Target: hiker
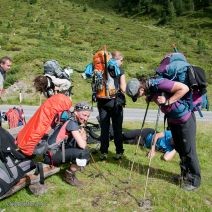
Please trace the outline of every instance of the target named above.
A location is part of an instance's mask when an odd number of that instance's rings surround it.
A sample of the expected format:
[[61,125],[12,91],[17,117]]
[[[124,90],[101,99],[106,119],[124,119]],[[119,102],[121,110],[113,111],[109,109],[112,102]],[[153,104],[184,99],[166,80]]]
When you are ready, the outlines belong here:
[[6,78],[6,74],[10,69],[12,65],[12,59],[10,57],[6,56],[5,56],[1,58],[0,61],[0,97],[3,92],[3,88],[4,82]]
[[182,98],[189,90],[188,86],[182,83],[173,81],[163,78],[153,78],[147,79],[144,77],[137,79],[135,78],[128,81],[126,91],[127,95],[131,97],[133,101],[136,101],[138,97],[146,96],[146,101],[153,101],[158,104],[161,110],[165,115],[167,119],[169,129],[170,129],[172,134],[176,151],[178,152],[181,160],[180,165],[181,171],[181,175],[178,179],[182,182],[181,187],[185,190],[190,191],[195,189],[199,187],[201,181],[200,168],[198,158],[196,151],[196,120],[194,112],[191,112],[189,105],[186,100],[181,100]]
[[155,130],[151,128],[146,128],[142,129],[137,129],[128,131],[123,133],[123,142],[127,144],[137,144],[139,137],[140,136],[141,136],[139,144],[144,147],[150,149],[147,156],[153,158],[155,155],[157,150],[163,153],[164,153],[161,158],[165,161],[169,161],[172,160],[176,153],[173,142],[172,135],[170,130],[166,130],[163,132],[156,132],[152,146],[151,144]]
[[44,94],[47,98],[55,94],[59,93],[63,93],[69,95],[69,91],[67,94],[67,90],[68,92],[71,86],[71,82],[67,79],[61,79],[54,76],[48,75],[50,74],[44,74],[46,75],[41,75],[37,76],[34,80],[34,85],[36,89],[36,91],[38,91]]
[[126,84],[125,75],[123,69],[121,69],[122,64],[124,59],[122,53],[118,51],[115,51],[110,54],[112,54],[112,58],[116,61],[117,64],[120,69],[120,75],[114,78],[114,82],[117,86],[118,87],[118,91],[116,95],[112,98],[108,99],[100,98],[97,97],[97,106],[98,108],[100,121],[101,131],[100,142],[101,140],[100,153],[100,160],[106,160],[107,158],[108,151],[109,145],[109,138],[110,122],[112,119],[112,124],[114,135],[114,141],[116,149],[116,154],[113,158],[117,160],[121,159],[124,152],[123,146],[122,135],[123,112],[123,107],[125,104],[125,98],[124,94],[126,89]]
[[[66,170],[64,180],[68,183],[74,186],[78,186],[82,185],[82,182],[78,180],[75,174],[76,172],[80,170],[80,168],[85,166],[89,160],[89,152],[87,148],[87,137],[85,129],[86,124],[89,118],[91,112],[91,108],[88,103],[84,102],[80,102],[75,105],[74,110],[74,111],[69,119],[67,124],[66,127],[66,133],[68,134],[68,138],[67,142],[65,146],[65,162],[71,162],[70,168]],[[50,164],[52,159],[54,165],[58,165],[62,163],[62,151],[60,148],[59,150],[53,153],[50,159],[49,154],[49,153],[45,155],[44,162]]]
[[73,74],[73,69],[72,69],[68,67],[64,69],[63,70],[57,60],[49,60],[45,62],[43,66],[44,70],[44,74],[36,77],[34,80],[34,85],[37,91],[42,92],[47,98],[57,93],[63,93],[68,96],[70,96],[71,93],[70,88],[71,90],[71,85],[70,76],[72,72]]

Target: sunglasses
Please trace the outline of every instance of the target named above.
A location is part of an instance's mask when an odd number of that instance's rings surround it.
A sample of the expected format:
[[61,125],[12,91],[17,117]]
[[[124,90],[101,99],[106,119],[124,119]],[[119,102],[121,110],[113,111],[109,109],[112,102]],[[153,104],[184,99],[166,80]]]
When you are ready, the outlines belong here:
[[92,107],[88,106],[89,105],[85,105],[83,106],[75,106],[75,110],[78,111],[85,110],[92,111]]

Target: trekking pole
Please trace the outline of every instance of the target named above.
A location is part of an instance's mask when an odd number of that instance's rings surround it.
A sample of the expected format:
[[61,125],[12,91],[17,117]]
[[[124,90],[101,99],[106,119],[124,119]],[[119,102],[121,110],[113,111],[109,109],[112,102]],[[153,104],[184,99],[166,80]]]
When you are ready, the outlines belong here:
[[[143,199],[145,200],[147,188],[149,175],[151,162],[152,161],[152,157],[150,156],[148,167],[146,178],[145,187]],[[152,144],[155,138],[158,126],[159,119],[160,115],[160,107],[159,105],[158,109],[156,122],[154,135],[153,135],[151,143],[151,148],[152,146]]]
[[23,122],[23,126],[24,124],[25,126],[26,122],[24,111],[22,107],[22,103],[23,97],[22,96],[22,92],[20,89],[19,96],[19,101],[20,107],[22,114],[21,114]]
[[108,181],[108,180],[100,170],[100,169],[95,160],[91,153],[90,152],[90,156],[93,162],[93,164],[95,168],[99,173],[96,175],[101,176],[107,181]]
[[[141,138],[141,133],[140,133],[137,143],[136,148],[133,159],[131,167],[130,172],[129,180],[127,181],[131,181],[131,178],[134,165],[135,161],[135,157],[137,153],[139,146]],[[140,131],[141,132],[142,132],[145,122],[149,106],[150,102],[151,101],[148,101],[144,116],[142,124]]]
[[[145,201],[149,201],[144,198],[146,198],[146,194],[148,182],[149,177],[150,167],[152,159],[151,155],[150,157],[148,167],[146,178],[145,187],[144,192],[143,199],[140,205],[141,206],[145,205]],[[154,135],[153,135],[151,143],[151,147],[152,149],[152,145],[155,138],[158,126],[159,119],[160,115],[161,105],[159,105],[158,108],[157,116],[156,120],[155,129]],[[163,96],[165,95],[163,91],[161,95]]]

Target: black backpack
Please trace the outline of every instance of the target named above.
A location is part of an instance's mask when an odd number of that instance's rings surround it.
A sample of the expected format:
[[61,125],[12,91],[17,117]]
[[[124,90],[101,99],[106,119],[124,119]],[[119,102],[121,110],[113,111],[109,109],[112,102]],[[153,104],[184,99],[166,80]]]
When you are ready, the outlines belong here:
[[17,150],[17,147],[14,142],[14,139],[11,134],[1,127],[0,128],[0,199],[4,198],[5,194],[16,184],[18,183],[21,178],[23,178],[26,173],[30,171],[36,167],[34,162],[30,159],[27,158]]

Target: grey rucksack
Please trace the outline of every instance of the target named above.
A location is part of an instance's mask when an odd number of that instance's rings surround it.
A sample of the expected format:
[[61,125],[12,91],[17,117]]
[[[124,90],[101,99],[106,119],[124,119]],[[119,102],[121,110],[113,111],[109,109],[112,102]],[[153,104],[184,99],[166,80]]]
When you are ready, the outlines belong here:
[[66,79],[70,80],[70,75],[67,74],[66,71],[63,70],[59,64],[58,61],[54,60],[49,60],[45,62],[44,65],[44,75],[46,74],[57,77],[57,78]]

